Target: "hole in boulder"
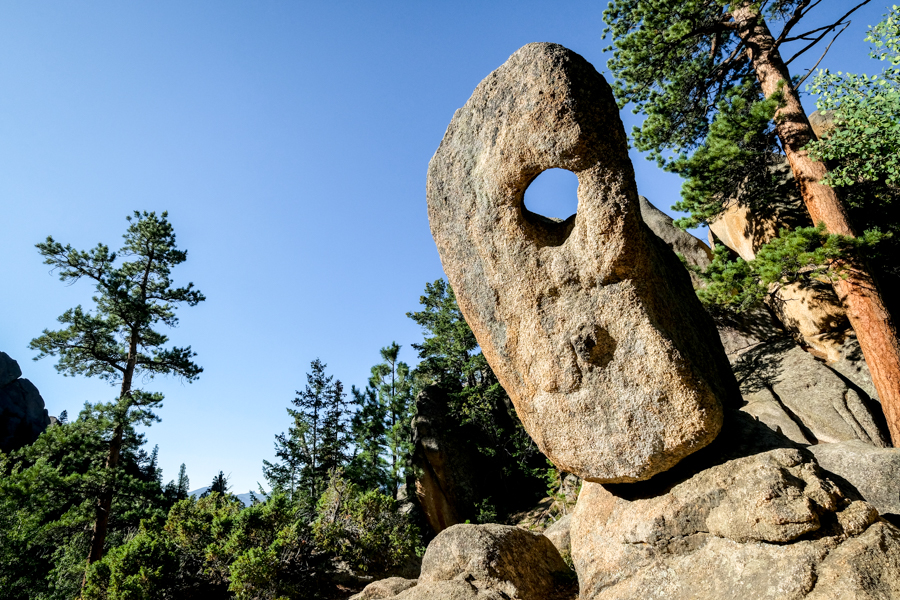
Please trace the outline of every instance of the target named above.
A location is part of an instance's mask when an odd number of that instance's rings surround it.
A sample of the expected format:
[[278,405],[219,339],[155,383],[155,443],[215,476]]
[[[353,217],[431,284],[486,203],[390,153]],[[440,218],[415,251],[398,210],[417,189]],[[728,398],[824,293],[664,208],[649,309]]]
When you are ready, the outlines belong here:
[[578,201],[577,197],[578,179],[574,173],[563,169],[555,168],[544,171],[535,178],[526,190],[524,196],[524,204],[528,212],[557,222],[565,221],[577,213]]

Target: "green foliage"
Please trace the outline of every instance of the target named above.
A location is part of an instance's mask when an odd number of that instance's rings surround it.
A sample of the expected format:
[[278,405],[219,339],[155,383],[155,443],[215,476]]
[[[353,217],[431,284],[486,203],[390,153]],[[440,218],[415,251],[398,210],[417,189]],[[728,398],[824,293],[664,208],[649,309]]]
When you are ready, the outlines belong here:
[[768,206],[796,193],[796,185],[787,176],[789,170],[777,148],[772,118],[779,104],[778,97],[760,101],[756,88],[750,84],[732,88],[718,104],[718,109],[703,143],[690,155],[682,155],[667,163],[666,169],[685,178],[681,193],[681,199],[672,209],[688,212],[689,216],[676,221],[677,226],[687,229],[711,222],[728,206],[723,199],[750,207],[755,212],[765,211]]
[[375,389],[369,385],[362,392],[353,385],[351,393],[357,408],[351,419],[351,433],[356,451],[347,467],[347,475],[349,479],[364,489],[387,489],[391,486],[389,466],[383,455],[387,445],[387,407],[381,402]]
[[835,129],[827,138],[810,143],[807,147],[814,158],[835,163],[822,183],[841,188],[864,182],[879,183],[889,188],[870,200],[887,204],[896,197],[900,186],[900,88],[900,12],[895,5],[882,22],[871,28],[866,39],[875,46],[870,55],[889,64],[880,75],[853,74],[820,70],[810,86],[811,91],[819,96],[817,106],[820,111],[834,110]]
[[174,311],[179,303],[195,306],[206,298],[191,284],[177,288],[172,288],[171,269],[187,259],[187,251],[177,250],[174,231],[165,214],[135,212],[123,237],[125,241],[119,252],[111,252],[106,245],[100,244],[90,251],[80,251],[59,243],[51,237],[37,247],[46,264],[57,270],[60,280],[70,284],[84,278],[93,282],[96,291],[94,311],[85,311],[80,305],[65,312],[58,320],[67,327],[56,331],[46,330],[29,344],[32,349],[40,351],[36,359],[58,355],[57,370],[67,375],[95,376],[115,382],[121,381],[128,373],[146,378],[173,373],[189,381],[195,380],[203,370],[190,360],[195,355],[189,346],[165,348],[168,338],[154,328],[158,323],[173,328],[179,323]]
[[113,469],[106,469],[106,452],[114,427],[109,405],[87,405],[75,421],[49,427],[34,443],[8,455],[0,455],[0,589],[5,599],[69,599],[77,596],[84,572],[94,514],[94,498],[105,488],[114,486],[117,491],[112,506],[107,542],[110,548],[123,543],[136,528],[141,520],[163,515],[169,505],[159,484],[159,471],[153,465],[152,458],[141,449],[144,440],[129,423],[124,429],[120,463]]
[[748,261],[738,258],[733,259],[729,250],[721,245],[715,246],[713,262],[704,270],[688,266],[706,282],[705,287],[699,288],[697,294],[703,304],[713,312],[720,310],[739,313],[755,307],[768,294],[773,294],[779,286],[797,282],[808,285],[846,276],[845,270],[853,267],[845,261],[848,256],[864,256],[884,240],[886,235],[876,230],[869,230],[862,236],[856,238],[826,233],[822,224],[818,227],[804,227],[791,230],[783,229],[775,239],[759,248],[755,259]]
[[300,499],[298,495],[308,491],[308,486],[302,486],[302,478],[306,465],[310,463],[307,441],[309,430],[305,415],[299,411],[288,408],[287,411],[294,424],[288,428],[288,432],[276,435],[275,448],[275,454],[278,460],[273,463],[263,459],[263,474],[272,490],[285,493],[291,500]]
[[173,506],[165,522],[160,518],[143,521],[137,535],[109,553],[89,570],[83,600],[131,600],[156,598],[234,598],[238,599],[315,598],[322,562],[313,543],[309,526],[310,514],[282,493],[275,492],[265,501],[246,508],[235,497],[214,492],[200,499],[186,499]]
[[218,493],[224,495],[228,494],[229,488],[227,478],[221,470],[213,479],[210,485],[201,495],[202,499],[213,493]]
[[333,473],[328,487],[318,504],[318,515],[313,525],[315,539],[320,548],[347,562],[353,567],[366,572],[382,573],[398,566],[421,550],[418,530],[405,515],[398,512],[396,503],[391,497],[374,490],[361,491],[356,485],[343,478],[339,471]]
[[[604,37],[611,36],[613,57],[607,65],[615,77],[613,89],[620,106],[632,105],[635,113],[644,113],[647,118],[633,133],[634,144],[640,150],[650,152],[651,157],[665,165],[667,150],[680,155],[698,147],[707,136],[711,119],[722,102],[728,102],[736,86],[750,85],[754,78],[736,30],[729,28],[731,4],[723,0],[613,0],[604,13]],[[770,18],[780,18],[802,0],[776,0],[767,4],[766,15]]]
[[316,358],[311,364],[311,370],[307,375],[307,384],[302,392],[298,391],[293,403],[298,409],[287,409],[294,423],[287,433],[276,436],[276,455],[280,461],[273,463],[264,460],[264,474],[273,489],[286,492],[293,500],[295,495],[301,494],[308,506],[312,506],[321,495],[327,485],[329,472],[344,465],[348,461],[347,403],[342,383],[325,374],[326,365]]
[[411,453],[411,436],[410,425],[412,405],[413,382],[410,367],[405,363],[398,360],[400,345],[394,342],[389,346],[383,347],[380,351],[383,362],[372,367],[368,387],[377,393],[377,401],[384,408],[385,428],[384,434],[389,466],[389,484],[387,490],[394,496],[400,484],[405,479],[405,469],[408,457]]
[[421,361],[414,373],[420,387],[434,383],[445,390],[449,398],[449,413],[458,424],[458,430],[454,432],[461,444],[473,447],[483,456],[483,474],[496,480],[485,484],[497,491],[481,490],[485,495],[504,500],[496,509],[501,514],[517,503],[530,501],[540,484],[534,469],[542,464],[543,458],[533,441],[524,429],[508,396],[488,364],[458,306],[452,289],[444,279],[426,284],[425,294],[420,299],[423,310],[406,314],[424,329],[425,338],[422,344],[412,344],[418,350]]

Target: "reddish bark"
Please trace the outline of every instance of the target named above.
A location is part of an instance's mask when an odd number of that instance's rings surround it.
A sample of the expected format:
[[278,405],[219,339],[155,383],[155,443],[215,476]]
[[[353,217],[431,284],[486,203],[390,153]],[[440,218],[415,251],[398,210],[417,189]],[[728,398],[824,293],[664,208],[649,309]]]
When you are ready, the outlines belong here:
[[[778,93],[782,94],[783,104],[775,113],[776,131],[782,143],[805,204],[814,224],[823,223],[829,233],[855,236],[847,211],[833,188],[819,183],[827,172],[825,165],[810,158],[804,147],[815,135],[800,102],[799,95],[790,84],[791,77],[765,22],[749,2],[744,2],[732,15],[766,98]],[[851,324],[855,331],[878,393],[894,447],[900,447],[900,345],[895,324],[883,301],[876,282],[864,264],[857,260],[848,264],[847,277],[834,282],[835,291],[845,307]]]

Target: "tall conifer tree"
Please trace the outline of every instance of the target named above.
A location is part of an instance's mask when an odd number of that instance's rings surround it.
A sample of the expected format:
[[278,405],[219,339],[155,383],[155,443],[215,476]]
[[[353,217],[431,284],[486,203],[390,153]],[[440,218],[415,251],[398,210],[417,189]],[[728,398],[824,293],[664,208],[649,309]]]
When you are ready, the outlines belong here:
[[[740,146],[738,137],[733,144],[711,143],[711,123],[717,115],[744,111],[762,126],[744,135],[762,137],[763,144],[777,144],[789,164],[801,197],[814,225],[823,224],[826,233],[854,238],[858,235],[847,210],[834,189],[821,182],[829,174],[825,165],[811,158],[806,145],[816,138],[800,100],[798,87],[802,80],[793,79],[787,65],[825,37],[848,24],[848,17],[868,0],[850,6],[833,0],[830,6],[840,17],[797,34],[798,25],[809,23],[808,13],[821,1],[803,0],[738,0],[613,0],[604,14],[615,52],[608,66],[616,78],[613,88],[621,107],[631,103],[648,117],[633,136],[635,146],[677,169],[695,148],[713,156],[695,172],[694,182],[702,187],[705,176],[719,181],[731,179],[737,188],[753,173],[741,172],[743,165],[721,153]],[[900,443],[900,344],[897,327],[869,267],[861,257],[849,251],[845,256],[841,276],[832,279],[836,294],[844,304],[873,377],[895,445]],[[714,217],[716,197],[721,202],[729,191],[712,189],[702,219]],[[773,178],[767,168],[772,164],[764,159],[757,162],[756,176]],[[791,58],[784,59],[781,52],[793,41],[801,45]],[[680,156],[671,164],[665,159],[670,151]],[[776,35],[769,27],[781,23],[781,31]]]
[[124,244],[118,252],[111,252],[105,244],[98,244],[92,251],[80,251],[57,242],[51,237],[36,245],[45,262],[57,271],[61,280],[70,284],[85,278],[93,284],[96,291],[94,310],[85,310],[80,305],[68,310],[57,320],[66,327],[59,330],[44,330],[43,335],[31,341],[30,348],[40,351],[36,359],[52,356],[60,357],[55,369],[68,375],[96,376],[119,386],[117,398],[109,407],[114,425],[106,456],[107,483],[96,498],[94,525],[88,564],[102,559],[115,488],[113,476],[119,465],[124,431],[134,422],[149,424],[158,418],[152,412],[163,400],[162,394],[150,393],[134,387],[135,377],[151,378],[157,375],[176,375],[188,382],[194,381],[203,370],[192,361],[195,355],[189,347],[165,347],[169,338],[155,329],[156,325],[175,326],[179,323],[174,311],[181,303],[192,307],[206,298],[190,283],[183,287],[173,287],[171,269],[187,260],[187,252],[177,248],[173,226],[167,221],[167,213],[135,212],[123,236]]

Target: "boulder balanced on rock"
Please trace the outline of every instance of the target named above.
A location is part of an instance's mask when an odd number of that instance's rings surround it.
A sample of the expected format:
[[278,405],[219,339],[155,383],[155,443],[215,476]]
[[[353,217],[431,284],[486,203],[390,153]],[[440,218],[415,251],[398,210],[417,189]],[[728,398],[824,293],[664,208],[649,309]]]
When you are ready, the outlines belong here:
[[[469,101],[456,112],[429,167],[427,186],[429,220],[442,263],[464,315],[529,434],[558,467],[593,482],[625,482],[643,480],[665,470],[713,440],[721,427],[723,404],[739,401],[739,393],[714,327],[694,295],[688,276],[675,255],[643,225],[623,127],[609,85],[585,59],[559,45],[541,43],[526,45],[478,85]],[[525,189],[542,171],[552,168],[564,168],[578,175],[578,214],[561,223],[529,212],[522,203]]]

